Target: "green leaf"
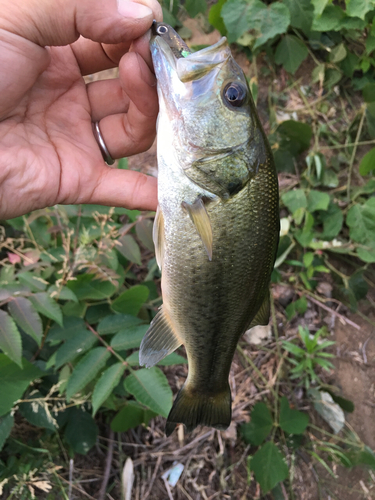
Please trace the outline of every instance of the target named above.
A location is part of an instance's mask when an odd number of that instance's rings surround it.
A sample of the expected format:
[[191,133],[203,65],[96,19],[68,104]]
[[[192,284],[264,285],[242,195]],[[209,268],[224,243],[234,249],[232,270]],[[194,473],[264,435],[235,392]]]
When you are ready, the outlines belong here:
[[149,325],[137,325],[139,326],[130,327],[119,331],[112,339],[111,343],[111,347],[117,351],[126,350],[139,347],[143,338],[149,327]]
[[114,300],[111,307],[116,312],[137,316],[141,307],[146,301],[148,297],[149,293],[149,289],[145,286],[141,285],[136,285],[122,293],[121,295]]
[[30,423],[35,426],[48,429],[56,432],[56,428],[50,413],[46,411],[46,403],[42,400],[44,399],[41,393],[38,391],[30,395],[29,395],[27,399],[32,400],[39,400],[39,401],[20,403],[19,406],[19,411],[22,416]]
[[245,0],[228,0],[223,6],[221,10],[221,14],[227,33],[228,42],[233,43],[249,29],[248,16],[248,12],[251,16],[257,10],[263,9],[264,5],[260,1],[252,2],[248,2]]
[[40,292],[42,293],[37,293],[30,296],[29,299],[37,311],[47,317],[57,322],[61,327],[63,323],[61,310],[58,304],[45,292]]
[[340,232],[342,228],[343,222],[343,215],[342,211],[339,206],[332,202],[331,202],[329,206],[327,211],[320,215],[323,221],[323,232],[320,236],[324,239],[331,240],[337,236]]
[[299,122],[292,120],[286,120],[279,125],[277,129],[277,133],[281,135],[285,139],[293,142],[298,154],[309,148],[312,136],[312,129],[310,125],[306,123]]
[[91,415],[87,412],[74,408],[73,407],[69,413],[69,419],[65,429],[64,435],[66,440],[75,453],[86,455],[89,450],[93,447],[96,441],[98,433],[98,429]]
[[285,480],[288,476],[288,467],[283,456],[273,442],[267,442],[259,449],[251,459],[250,464],[250,469],[254,472],[255,478],[260,485],[263,493],[266,493],[276,486],[281,481]]
[[100,335],[104,335],[116,333],[121,330],[129,327],[136,326],[144,322],[137,317],[125,314],[112,314],[104,318],[98,325],[97,330]]
[[301,412],[290,408],[289,403],[286,397],[281,397],[280,410],[279,424],[281,428],[286,432],[290,434],[302,434],[305,430],[309,422],[309,418],[307,414]]
[[347,215],[346,222],[350,229],[350,236],[355,242],[366,244],[366,243],[375,241],[375,198],[370,198],[364,205],[357,204],[350,208]]
[[141,219],[137,221],[135,228],[137,236],[138,238],[144,246],[146,248],[152,252],[154,252],[153,231],[153,222],[149,219]]
[[330,202],[330,198],[328,194],[326,193],[315,190],[310,190],[310,191],[307,196],[308,203],[307,207],[308,211],[312,213],[313,212],[319,210],[327,210]]
[[9,436],[11,431],[14,424],[14,418],[10,413],[7,414],[2,417],[0,417],[0,451],[1,451],[4,445],[6,440]]
[[42,322],[40,317],[30,302],[30,301],[23,297],[15,297],[8,305],[9,312],[18,325],[20,327],[29,335],[34,338],[39,346],[43,335],[43,331]]
[[48,289],[48,294],[52,297],[50,298],[54,298],[57,300],[70,300],[74,302],[78,302],[77,296],[76,296],[72,290],[65,286],[61,287],[59,287],[55,285],[51,285]]
[[271,414],[266,404],[261,402],[255,404],[252,410],[251,415],[251,421],[241,426],[241,433],[245,442],[250,443],[257,446],[261,444],[266,438],[272,430],[274,422]]
[[67,286],[70,290],[72,290],[78,299],[79,300],[85,300],[89,299],[94,300],[103,300],[113,295],[117,289],[115,285],[108,281],[95,280],[93,274],[82,274],[77,276],[76,280],[72,280],[68,281]]
[[165,376],[159,368],[155,367],[148,369],[142,369],[138,370],[127,377],[124,384],[126,390],[135,397],[138,401],[146,406],[156,413],[161,415],[167,417],[172,405],[172,392]]
[[276,35],[285,33],[290,23],[290,14],[288,8],[284,5],[280,3],[273,3],[267,7],[258,11],[254,16],[248,17],[249,24],[250,29],[253,29],[259,32],[260,34],[255,43],[253,48],[255,49],[261,46],[271,39],[275,37]]
[[121,362],[120,362],[113,365],[104,371],[95,386],[92,397],[93,417],[103,403],[111,394],[113,390],[119,382],[121,377],[125,370],[125,365]]
[[321,16],[314,18],[312,26],[312,30],[322,32],[328,31],[335,30],[340,28],[340,24],[343,19],[345,15],[344,11],[339,7],[334,5],[328,5],[324,10]]
[[141,253],[138,245],[134,239],[131,235],[127,234],[118,239],[119,245],[115,248],[128,260],[133,263],[140,265],[142,264],[141,259]]
[[4,311],[0,309],[0,348],[4,353],[6,355],[19,366],[22,368],[22,343],[21,336],[14,320]]
[[224,36],[225,36],[227,32],[223,19],[221,15],[221,11],[224,4],[225,4],[227,0],[219,0],[216,4],[212,5],[209,12],[208,20],[211,25],[215,28]]
[[72,317],[63,317],[63,326],[57,325],[59,324],[54,324],[49,331],[47,337],[47,341],[51,343],[56,343],[76,337],[82,331],[87,331],[84,321],[80,318]]
[[[180,364],[187,364],[187,360],[183,357],[174,352],[173,352],[157,363],[160,366],[168,366]],[[136,351],[126,358],[126,362],[131,366],[139,366],[139,351]]]
[[311,0],[312,5],[313,3],[315,16],[320,16],[329,2],[331,0]]
[[4,415],[10,411],[17,400],[21,398],[31,381],[45,374],[40,369],[30,363],[25,359],[22,360],[22,369],[15,363],[11,361],[8,357],[0,353],[0,385],[1,389],[0,408],[0,416]]
[[375,148],[374,148],[369,151],[369,152],[365,154],[360,163],[359,168],[359,173],[363,176],[370,174],[373,171],[375,171]]
[[184,5],[190,17],[194,18],[196,16],[200,13],[204,14],[205,13],[207,9],[207,5],[206,0],[186,0]]
[[310,0],[283,0],[283,3],[288,7],[290,14],[291,19],[290,23],[292,27],[301,29],[304,33],[308,35],[311,29],[312,22],[314,14],[314,8]]
[[365,15],[371,10],[372,10],[374,6],[374,2],[371,0],[345,0],[346,6],[346,14],[351,17],[358,17],[363,20],[365,19]]
[[72,396],[83,389],[89,382],[91,382],[105,364],[110,356],[110,352],[104,347],[96,347],[87,353],[78,363],[75,367],[67,385],[66,396],[68,403]]
[[64,315],[64,316],[71,317],[84,318],[88,306],[86,302],[84,301],[78,302],[74,302],[70,301],[65,303],[62,307],[62,311]]
[[329,56],[329,60],[333,63],[338,63],[345,59],[347,54],[346,48],[345,47],[343,43],[341,43],[332,49]]
[[77,357],[93,347],[97,340],[96,336],[87,330],[80,330],[75,337],[71,338],[64,343],[55,353],[55,369],[57,370],[66,363],[74,361]]
[[363,275],[363,271],[356,271],[350,278],[348,283],[350,288],[353,292],[356,299],[359,300],[365,298],[368,292],[368,284]]
[[301,64],[308,56],[308,50],[304,42],[295,36],[293,35],[285,35],[281,40],[276,49],[275,56],[275,62],[278,64],[282,64],[285,70],[290,73],[294,74]]
[[282,344],[283,348],[289,352],[290,352],[299,358],[303,357],[306,355],[306,351],[292,343],[288,341],[284,341]]
[[44,291],[46,288],[48,283],[46,281],[39,277],[28,271],[23,271],[25,272],[18,272],[17,276],[20,282],[21,283],[29,287],[32,292],[37,292]]
[[300,208],[307,208],[307,200],[306,195],[303,189],[294,189],[283,194],[281,198],[283,202],[290,212],[293,214]]
[[135,401],[128,401],[125,405],[117,414],[114,418],[111,423],[111,428],[116,432],[125,432],[130,429],[134,428],[143,423],[147,425],[151,417],[158,415],[153,412],[145,408],[141,405]]

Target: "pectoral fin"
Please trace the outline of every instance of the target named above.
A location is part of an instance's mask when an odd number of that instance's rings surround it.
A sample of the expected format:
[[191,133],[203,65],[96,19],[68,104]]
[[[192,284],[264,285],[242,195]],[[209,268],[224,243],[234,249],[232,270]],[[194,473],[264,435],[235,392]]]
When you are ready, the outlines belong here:
[[141,342],[139,358],[140,365],[149,368],[156,364],[169,354],[176,350],[182,343],[181,340],[174,331],[168,317],[165,313],[162,306],[151,323],[150,326]]
[[207,253],[208,257],[211,262],[212,258],[213,237],[211,223],[203,201],[201,198],[197,198],[197,200],[193,203],[182,202],[182,206],[188,213],[202,241]]
[[257,313],[251,322],[248,328],[249,329],[255,327],[253,326],[262,325],[268,325],[269,321],[270,313],[270,302],[269,293],[268,291],[264,300]]
[[156,260],[160,270],[162,269],[164,254],[165,235],[164,232],[164,219],[163,214],[159,206],[154,220],[153,233],[153,239],[155,247],[155,252]]

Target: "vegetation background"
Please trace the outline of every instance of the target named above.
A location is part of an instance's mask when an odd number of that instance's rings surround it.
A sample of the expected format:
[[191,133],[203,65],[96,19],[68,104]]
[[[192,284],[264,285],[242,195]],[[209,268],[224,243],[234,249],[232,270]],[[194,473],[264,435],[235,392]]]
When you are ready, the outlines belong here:
[[[204,0],[164,1],[164,20],[176,28],[194,51],[217,41],[222,34],[228,38],[236,58],[246,75],[273,150],[280,183],[281,238],[271,286],[272,314],[270,326],[250,331],[239,343],[230,379],[234,399],[232,424],[226,432],[202,429],[186,436],[182,427],[167,440],[163,433],[164,424],[175,394],[188,373],[183,348],[149,370],[138,367],[138,348],[149,323],[160,305],[160,276],[154,257],[151,223],[155,214],[96,206],[57,206],[1,223],[0,230],[0,494],[3,498],[190,499],[368,499],[375,498],[375,264],[375,0],[284,0],[280,1],[224,0],[207,4]],[[118,161],[118,168],[138,169],[156,174],[155,147],[145,154]]]

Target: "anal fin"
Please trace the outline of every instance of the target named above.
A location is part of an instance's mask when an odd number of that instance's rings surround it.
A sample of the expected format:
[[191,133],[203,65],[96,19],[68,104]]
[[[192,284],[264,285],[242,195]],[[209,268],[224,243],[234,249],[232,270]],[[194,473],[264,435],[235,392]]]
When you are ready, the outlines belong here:
[[154,221],[153,232],[153,239],[155,247],[155,252],[156,260],[160,270],[162,269],[163,260],[164,256],[164,249],[165,245],[164,240],[165,240],[164,225],[164,217],[162,212],[159,206],[158,206]]
[[188,213],[202,241],[207,253],[208,257],[211,262],[212,258],[213,237],[211,223],[203,201],[201,198],[197,198],[193,203],[182,202],[182,206]]
[[156,364],[169,354],[176,350],[182,343],[174,331],[166,314],[162,306],[155,317],[152,321],[141,343],[139,357],[140,365],[149,368]]
[[258,325],[264,325],[262,326],[268,325],[270,316],[270,303],[269,292],[267,291],[266,295],[258,311],[248,327],[248,330]]

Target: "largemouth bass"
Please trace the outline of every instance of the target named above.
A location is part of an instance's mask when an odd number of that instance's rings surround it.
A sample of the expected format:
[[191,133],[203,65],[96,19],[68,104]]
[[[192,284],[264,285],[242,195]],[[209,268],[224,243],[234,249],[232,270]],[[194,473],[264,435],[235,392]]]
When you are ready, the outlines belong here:
[[171,434],[178,423],[184,423],[189,432],[201,424],[225,430],[231,422],[231,394],[228,377],[237,343],[243,333],[252,326],[269,323],[269,283],[277,249],[279,228],[278,182],[271,151],[258,117],[246,78],[232,56],[225,36],[214,45],[192,53],[171,27],[163,23],[155,23],[150,44],[157,82],[160,110],[158,120],[157,148],[158,154],[158,208],[154,225],[154,238],[157,262],[162,272],[163,305],[152,322],[141,344],[140,364],[150,368],[182,344],[186,347],[189,370],[187,379],[177,396],[167,419],[166,434]]

